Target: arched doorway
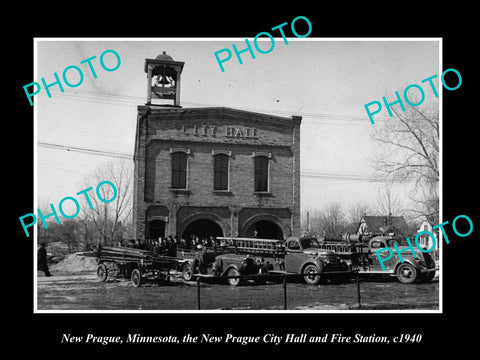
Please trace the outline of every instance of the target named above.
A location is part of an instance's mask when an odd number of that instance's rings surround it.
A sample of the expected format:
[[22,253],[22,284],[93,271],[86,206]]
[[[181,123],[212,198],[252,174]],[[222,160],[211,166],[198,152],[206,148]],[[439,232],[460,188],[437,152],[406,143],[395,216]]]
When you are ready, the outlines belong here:
[[272,239],[283,240],[284,236],[283,232],[281,228],[278,224],[273,221],[269,220],[259,220],[251,225],[246,231],[244,237],[255,237],[265,239]]
[[148,224],[148,229],[147,238],[152,239],[157,239],[160,237],[164,238],[165,237],[165,233],[166,225],[165,221],[159,220],[150,220]]
[[185,239],[190,239],[192,235],[197,236],[201,239],[211,238],[209,236],[217,237],[221,237],[224,235],[221,226],[214,221],[209,219],[199,219],[193,221],[185,227],[184,232],[183,230],[182,237]]

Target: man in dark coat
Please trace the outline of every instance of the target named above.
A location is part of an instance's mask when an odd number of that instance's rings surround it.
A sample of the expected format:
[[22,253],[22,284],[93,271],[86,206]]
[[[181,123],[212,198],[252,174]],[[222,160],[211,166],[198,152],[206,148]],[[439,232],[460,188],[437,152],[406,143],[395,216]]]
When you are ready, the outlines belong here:
[[48,277],[52,276],[49,271],[47,260],[46,244],[41,242],[38,252],[38,269],[39,271],[43,271],[47,277]]

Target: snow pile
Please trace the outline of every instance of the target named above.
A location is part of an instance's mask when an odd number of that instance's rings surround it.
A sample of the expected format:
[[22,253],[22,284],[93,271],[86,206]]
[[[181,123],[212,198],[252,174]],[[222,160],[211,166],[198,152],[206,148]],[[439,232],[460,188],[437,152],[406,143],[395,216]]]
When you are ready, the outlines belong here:
[[51,266],[50,269],[54,271],[69,272],[94,271],[98,267],[96,258],[92,257],[77,255],[77,253],[72,253],[59,262]]

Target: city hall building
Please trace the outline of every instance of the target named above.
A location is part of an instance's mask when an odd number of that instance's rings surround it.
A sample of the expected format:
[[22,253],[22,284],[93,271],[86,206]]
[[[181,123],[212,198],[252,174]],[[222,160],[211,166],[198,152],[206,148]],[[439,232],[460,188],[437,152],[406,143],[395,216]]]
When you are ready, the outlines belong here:
[[222,107],[196,108],[182,108],[180,104],[180,82],[184,62],[175,61],[164,52],[156,58],[145,60],[145,71],[147,75],[147,103],[138,107],[134,162],[134,200],[133,209],[135,232],[137,239],[157,239],[161,236],[176,235],[186,238],[192,235],[202,237],[215,236],[253,237],[279,239],[300,234],[300,132],[301,116],[282,117]]

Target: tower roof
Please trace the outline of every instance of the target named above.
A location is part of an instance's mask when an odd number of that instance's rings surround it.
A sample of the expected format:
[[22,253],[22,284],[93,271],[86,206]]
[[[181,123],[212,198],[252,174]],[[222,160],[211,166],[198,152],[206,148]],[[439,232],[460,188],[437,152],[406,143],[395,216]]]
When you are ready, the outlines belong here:
[[162,54],[158,55],[155,59],[157,60],[161,60],[174,61],[172,57],[165,53],[167,52],[163,51]]

